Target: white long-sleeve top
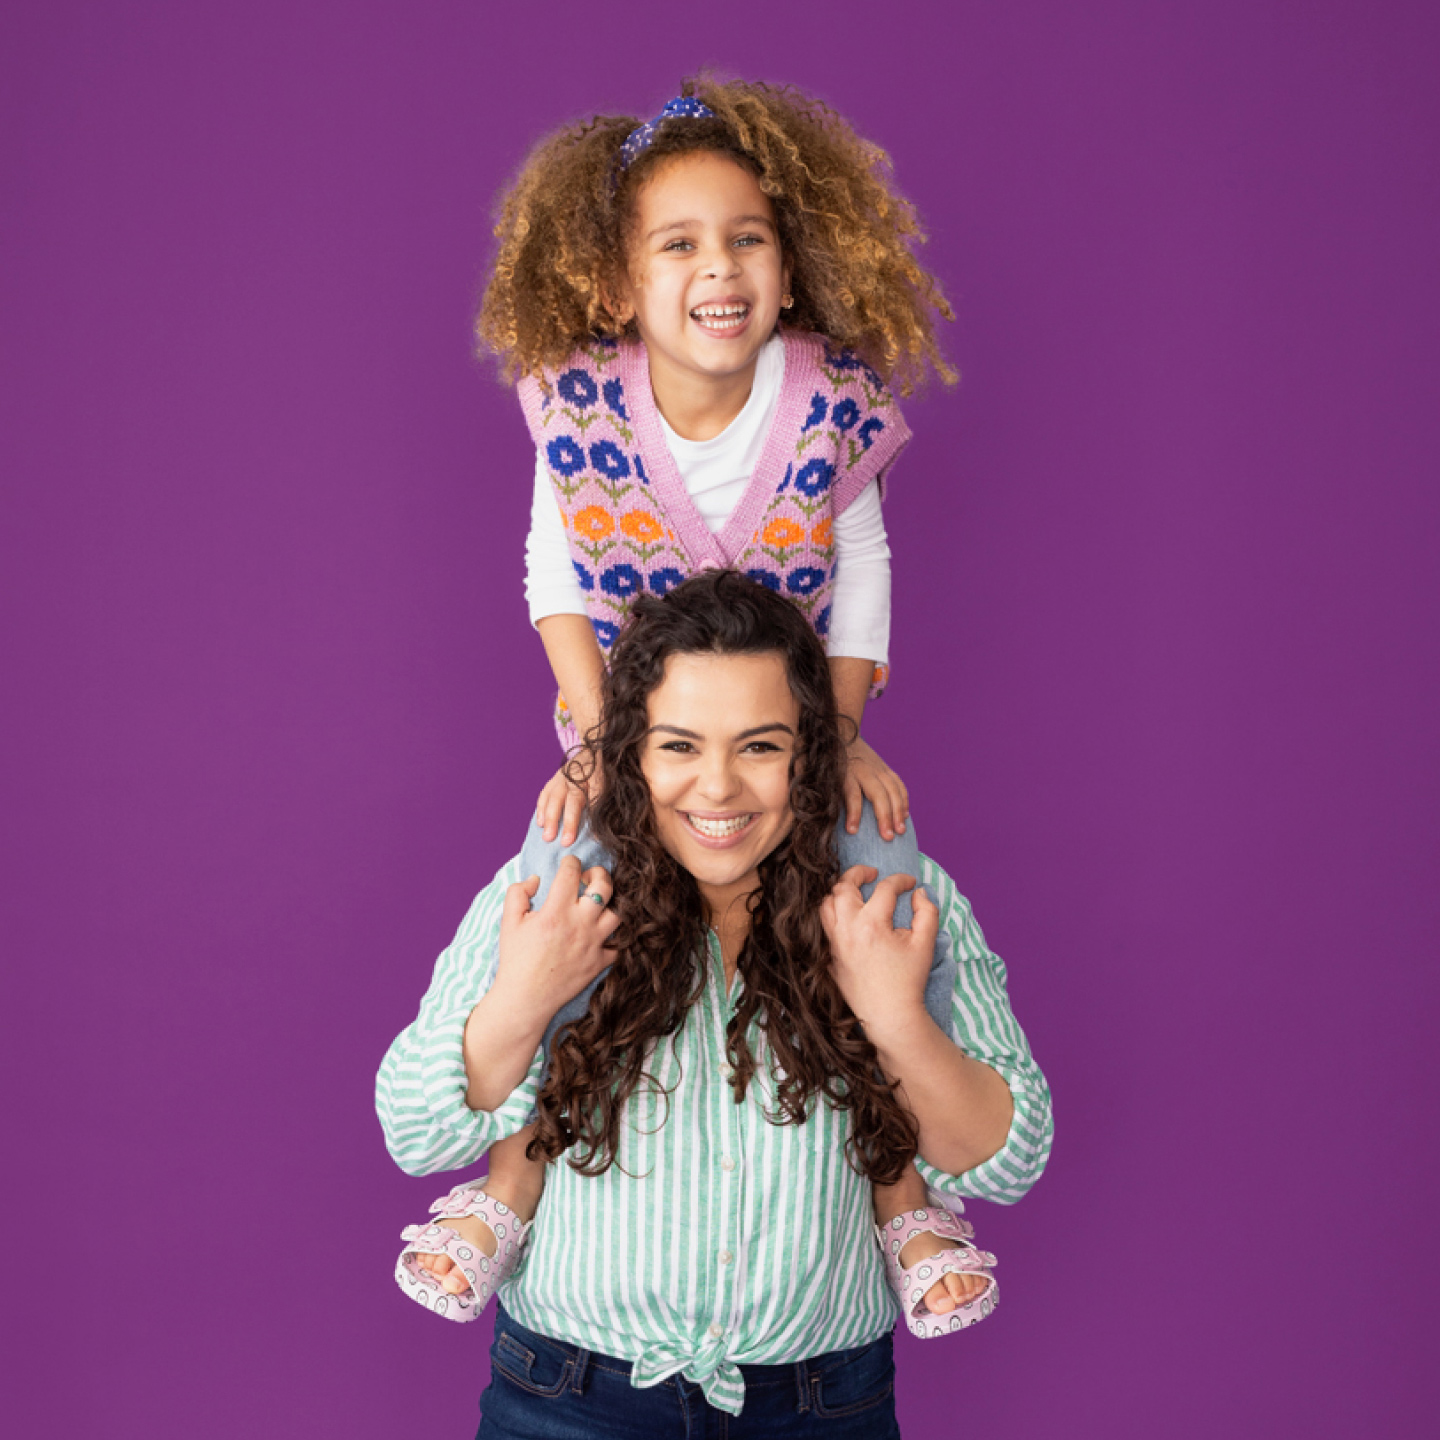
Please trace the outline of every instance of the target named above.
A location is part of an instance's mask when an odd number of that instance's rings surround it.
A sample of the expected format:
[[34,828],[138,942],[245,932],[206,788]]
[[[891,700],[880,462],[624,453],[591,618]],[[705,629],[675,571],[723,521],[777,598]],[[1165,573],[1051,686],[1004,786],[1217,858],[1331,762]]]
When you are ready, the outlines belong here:
[[[888,663],[890,612],[890,556],[877,482],[871,481],[834,522],[835,571],[827,654]],[[760,351],[751,393],[740,413],[720,434],[708,440],[692,441],[677,435],[661,416],[665,438],[690,496],[712,534],[722,530],[744,492],[757,465],[779,398],[784,372],[784,344],[776,335]],[[588,614],[543,456],[537,452],[530,529],[526,543],[526,596],[532,625],[552,614]]]

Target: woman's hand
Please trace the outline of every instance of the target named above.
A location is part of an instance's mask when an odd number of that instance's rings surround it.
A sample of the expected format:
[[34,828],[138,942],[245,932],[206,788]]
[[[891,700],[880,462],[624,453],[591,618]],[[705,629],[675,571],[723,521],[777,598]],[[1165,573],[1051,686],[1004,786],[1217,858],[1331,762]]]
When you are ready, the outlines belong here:
[[900,778],[867,742],[858,736],[846,748],[848,764],[843,785],[846,814],[846,827],[850,834],[857,834],[862,812],[862,796],[871,801],[882,838],[889,841],[898,832],[903,834],[908,816],[908,790]]
[[537,800],[536,818],[547,842],[553,841],[561,832],[561,844],[568,846],[578,837],[581,820],[587,807],[600,792],[600,772],[598,760],[582,787],[576,784],[567,777],[568,761],[544,786]]
[[612,891],[609,873],[598,865],[582,873],[580,861],[572,855],[562,858],[544,904],[537,910],[530,907],[539,886],[538,875],[508,887],[502,912],[496,980],[493,989],[523,1010],[543,1015],[542,1025],[613,961],[614,956],[603,948],[619,923],[619,916],[608,906]]
[[[876,879],[878,872],[872,867],[857,865],[847,870],[820,906],[820,920],[832,947],[834,976],[844,998],[866,1027],[897,1021],[907,1021],[924,1012],[924,990],[932,962],[940,911],[911,876],[891,875],[880,881],[867,902],[859,887]],[[912,890],[913,928],[897,930],[893,924],[893,910],[899,895]]]

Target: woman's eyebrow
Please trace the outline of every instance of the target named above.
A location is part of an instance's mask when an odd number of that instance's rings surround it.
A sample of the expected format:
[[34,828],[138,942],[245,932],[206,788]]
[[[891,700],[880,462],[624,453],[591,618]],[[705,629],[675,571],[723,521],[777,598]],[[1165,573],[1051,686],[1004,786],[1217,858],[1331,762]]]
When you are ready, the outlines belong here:
[[[736,742],[746,740],[764,734],[779,731],[793,737],[795,732],[791,727],[781,722],[773,723],[754,727],[741,732],[732,738]],[[662,732],[691,740],[702,740],[702,736],[696,732],[669,724],[655,724],[647,730],[646,735]]]

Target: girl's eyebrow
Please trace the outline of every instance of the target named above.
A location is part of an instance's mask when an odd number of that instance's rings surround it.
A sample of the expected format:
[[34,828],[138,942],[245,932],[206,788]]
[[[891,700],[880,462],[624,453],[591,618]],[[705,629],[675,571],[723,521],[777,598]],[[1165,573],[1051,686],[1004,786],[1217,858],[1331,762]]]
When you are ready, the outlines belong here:
[[[775,722],[768,724],[754,727],[741,732],[731,738],[736,742],[746,740],[764,734],[779,731],[793,738],[795,733],[791,727],[780,722]],[[657,724],[647,729],[646,736],[662,732],[690,740],[701,740],[703,737],[697,733],[677,726],[665,724]]]
[[[699,226],[702,222],[697,219],[680,219],[658,226],[647,232],[644,238],[648,240],[673,230],[687,229]],[[767,216],[757,214],[730,217],[728,224],[734,226],[747,226],[762,225],[773,232],[775,228],[774,222]]]

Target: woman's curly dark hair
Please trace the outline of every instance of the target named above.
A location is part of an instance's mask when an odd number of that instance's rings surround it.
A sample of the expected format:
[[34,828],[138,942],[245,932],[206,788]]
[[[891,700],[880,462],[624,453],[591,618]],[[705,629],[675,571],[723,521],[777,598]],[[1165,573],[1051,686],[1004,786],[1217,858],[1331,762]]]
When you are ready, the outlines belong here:
[[[916,1156],[917,1123],[879,1071],[876,1053],[832,977],[830,948],[817,913],[839,874],[833,835],[840,811],[844,757],[837,713],[823,645],[793,603],[732,571],[705,571],[662,598],[640,597],[614,650],[603,694],[602,719],[575,764],[601,766],[604,787],[591,808],[591,830],[612,856],[613,903],[621,921],[611,941],[617,957],[582,1018],[556,1032],[549,1075],[538,1099],[539,1122],[528,1153],[555,1159],[574,1146],[569,1163],[584,1174],[600,1174],[615,1162],[625,1104],[638,1087],[660,1089],[647,1067],[653,1047],[677,1031],[705,981],[694,959],[706,957],[707,916],[697,882],[661,845],[641,761],[649,726],[648,697],[663,682],[668,658],[678,654],[780,654],[801,713],[790,773],[793,828],[758,868],[759,887],[750,898],[751,928],[738,959],[745,986],[726,1035],[736,1101],[743,1099],[760,1063],[768,1062],[777,1100],[773,1123],[803,1124],[815,1103],[828,1103],[851,1114],[850,1162],[875,1183],[895,1183]],[[761,1058],[750,1047],[756,1030],[765,1036]]]
[[503,199],[495,234],[500,242],[477,321],[477,338],[500,356],[508,379],[556,368],[588,338],[634,334],[633,320],[618,320],[613,301],[622,293],[635,194],[657,167],[670,157],[699,151],[725,154],[755,175],[774,207],[794,304],[784,317],[788,327],[822,334],[838,347],[852,349],[907,395],[933,370],[948,384],[957,378],[938,346],[934,322],[955,317],[936,279],[918,263],[914,248],[925,240],[912,205],[894,187],[888,156],[823,103],[791,87],[719,79],[706,73],[685,82],[681,93],[700,98],[715,117],[673,119],[661,124],[652,143],[622,175],[617,164],[621,146],[640,121],[630,116],[597,116],[547,137],[532,153]]

